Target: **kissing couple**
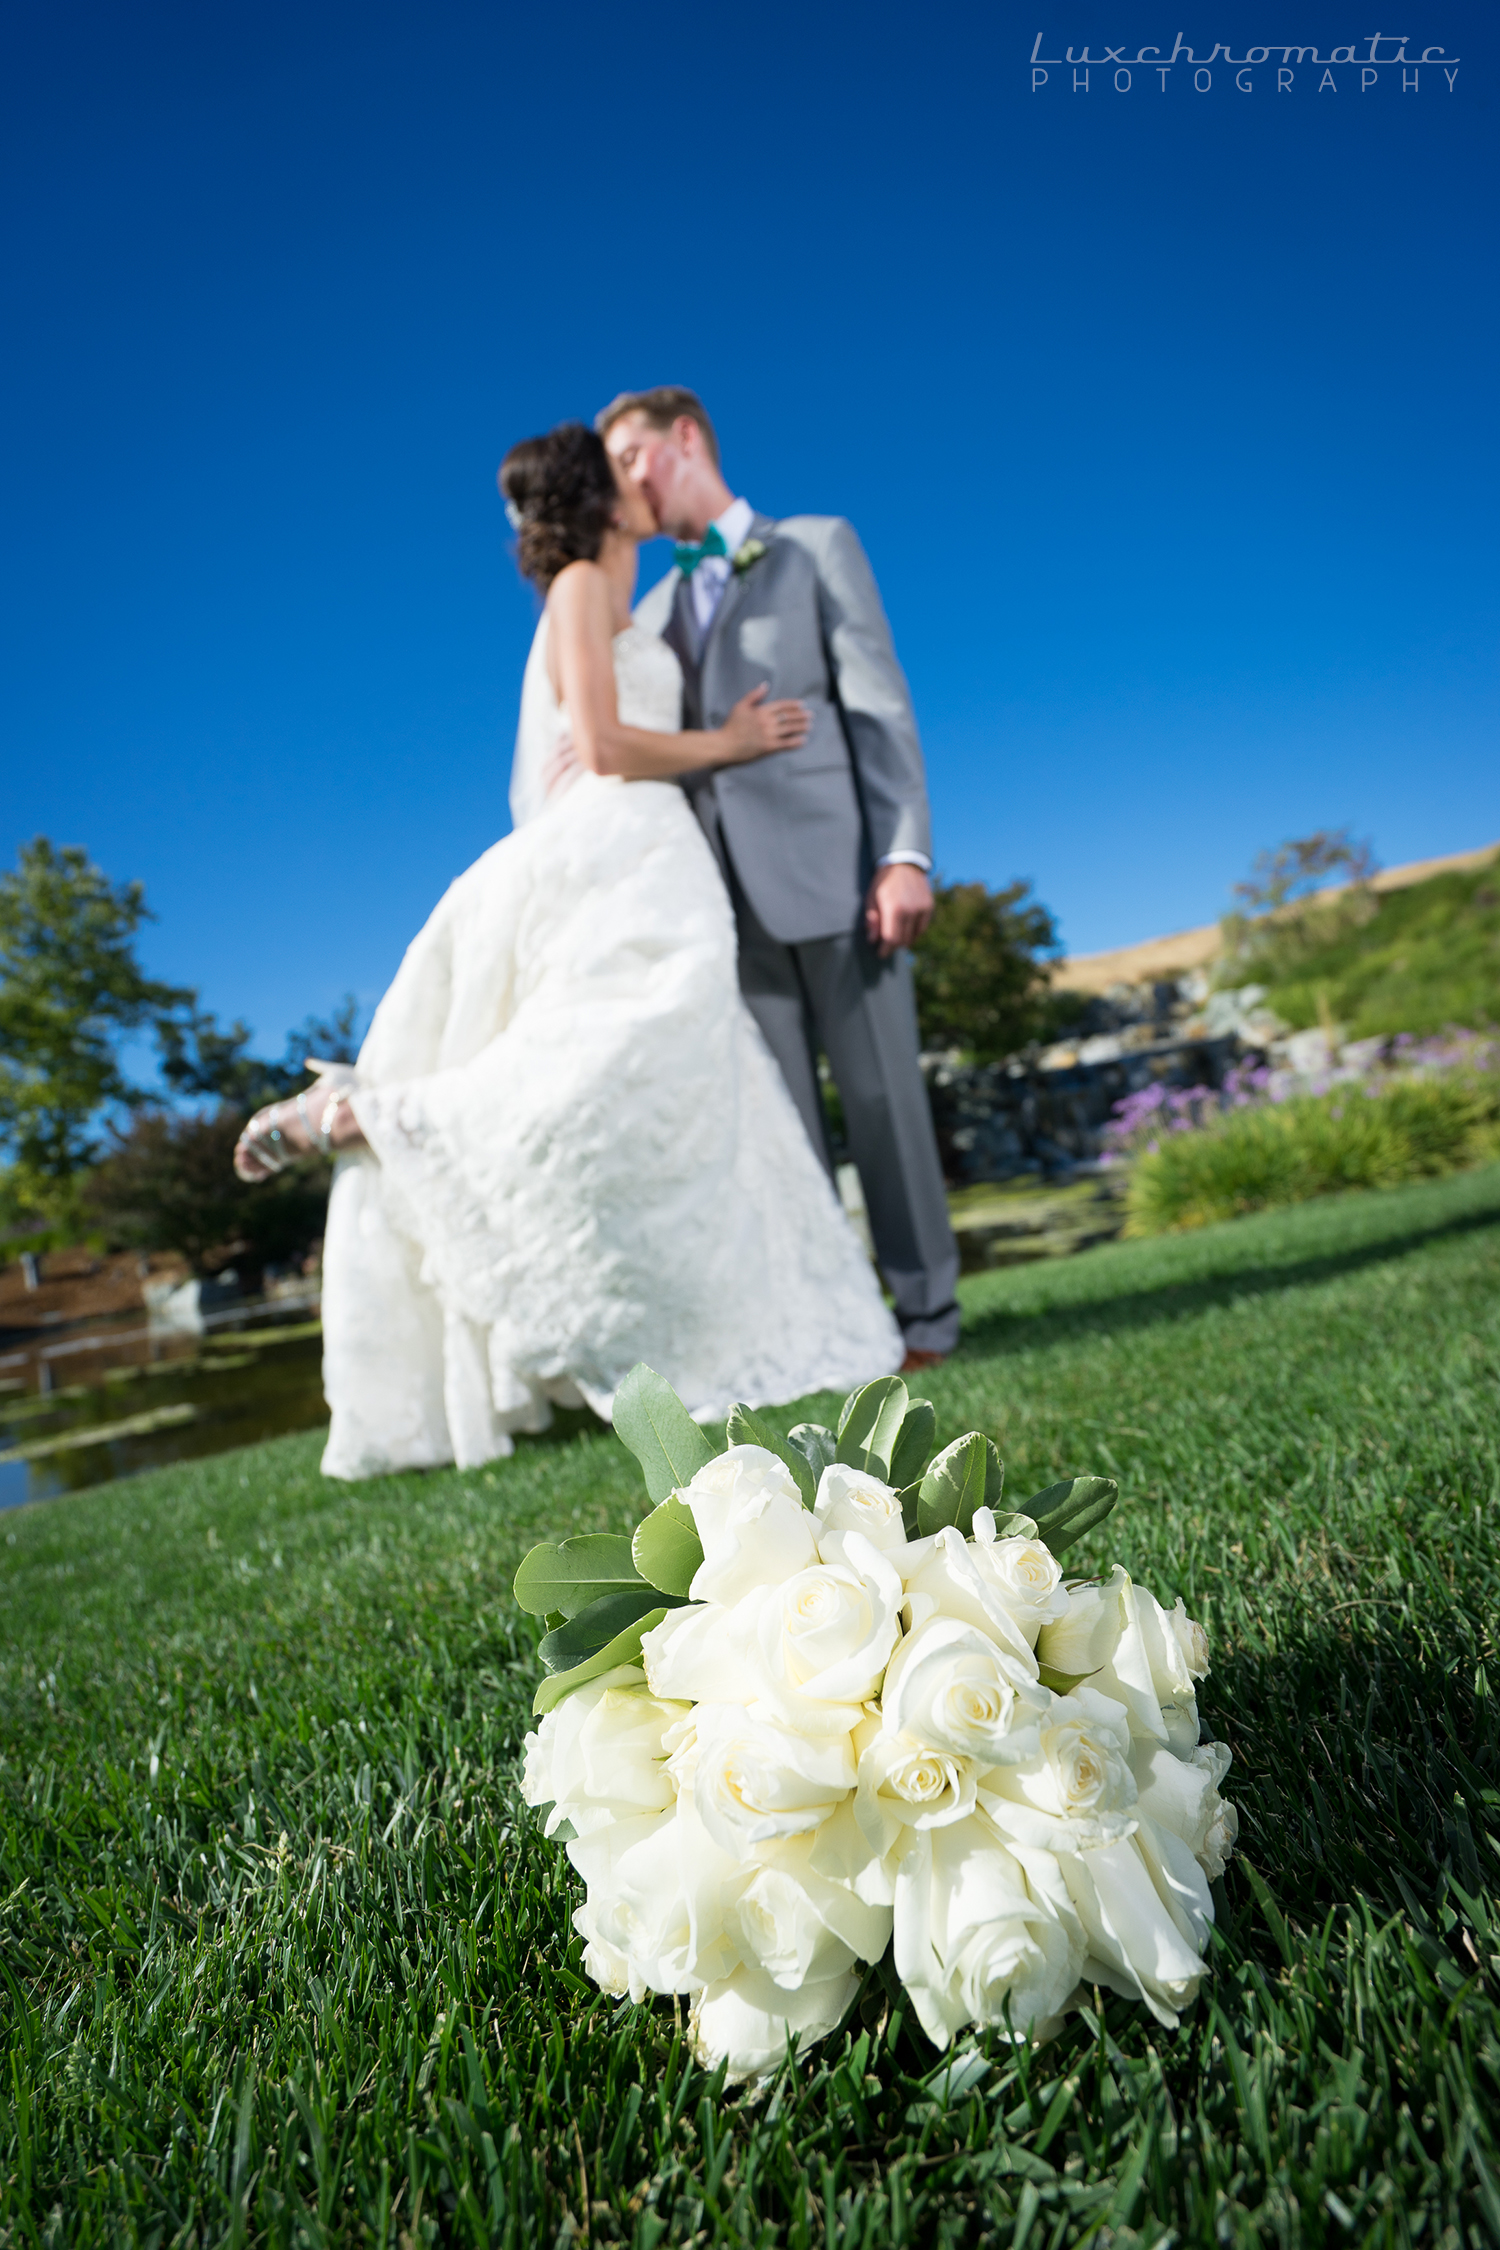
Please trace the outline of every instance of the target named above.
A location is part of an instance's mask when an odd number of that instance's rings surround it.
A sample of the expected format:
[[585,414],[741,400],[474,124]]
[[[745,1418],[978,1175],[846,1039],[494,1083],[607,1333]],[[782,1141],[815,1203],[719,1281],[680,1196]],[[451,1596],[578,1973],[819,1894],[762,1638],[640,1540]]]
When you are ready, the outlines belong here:
[[[930,820],[918,731],[872,572],[850,524],[835,517],[763,517],[726,485],[712,422],[692,391],[670,387],[619,396],[590,428],[571,422],[512,448],[499,474],[523,572],[545,599],[524,678],[510,797],[515,829],[454,882],[408,950],[352,1067],[321,1064],[313,1088],[252,1118],[235,1154],[242,1178],[262,1178],[308,1147],[338,1154],[323,1251],[324,1386],[333,1417],[323,1471],[347,1479],[440,1462],[472,1466],[512,1451],[512,1432],[544,1430],[554,1405],[589,1405],[606,1418],[621,1377],[646,1360],[702,1419],[935,1363],[958,1340],[957,1257],[919,1061],[909,953],[932,914]],[[836,1084],[892,1311],[835,1191],[818,1055]],[[664,532],[676,540],[676,566],[633,611],[639,544]]]

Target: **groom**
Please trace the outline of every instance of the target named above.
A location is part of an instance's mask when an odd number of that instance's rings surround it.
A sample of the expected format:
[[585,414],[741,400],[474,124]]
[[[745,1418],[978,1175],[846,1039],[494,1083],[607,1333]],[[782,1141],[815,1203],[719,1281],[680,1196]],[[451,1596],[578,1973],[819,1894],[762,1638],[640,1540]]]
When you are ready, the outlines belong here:
[[909,948],[932,917],[930,826],[923,761],[911,703],[868,561],[850,524],[836,517],[764,518],[725,484],[713,427],[695,393],[670,386],[618,396],[595,422],[621,477],[638,486],[677,545],[677,567],[641,601],[636,620],[675,649],[685,676],[685,727],[716,727],[753,686],[805,702],[813,724],[801,748],[741,766],[686,776],[683,784],[724,873],[738,922],[740,984],[824,1163],[832,1168],[815,1058],[823,1050],[841,1097],[848,1144],[861,1178],[877,1255],[907,1344],[907,1370],[935,1365],[958,1341],[957,1258],[918,1051]]

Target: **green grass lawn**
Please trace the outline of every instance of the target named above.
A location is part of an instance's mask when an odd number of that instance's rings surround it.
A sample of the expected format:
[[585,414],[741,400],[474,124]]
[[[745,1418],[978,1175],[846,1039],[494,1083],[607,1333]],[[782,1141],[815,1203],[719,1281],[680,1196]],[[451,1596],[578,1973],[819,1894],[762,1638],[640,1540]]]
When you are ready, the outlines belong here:
[[931,1383],[942,1441],[977,1423],[998,1438],[1018,1497],[1075,1468],[1116,1474],[1124,1495],[1091,1560],[1122,1559],[1168,1601],[1180,1591],[1215,1636],[1206,1723],[1233,1746],[1243,1852],[1222,1885],[1213,1981],[1176,2035],[1107,1995],[1034,2054],[983,2041],[951,2072],[884,2001],[759,2098],[732,2098],[686,2058],[673,2010],[603,1999],[580,1975],[572,1874],[517,1801],[514,1763],[535,1676],[531,1632],[507,1595],[515,1560],[543,1532],[633,1522],[641,1503],[634,1462],[583,1419],[492,1470],[324,1485],[314,1435],[188,1465],[0,1517],[0,1949],[6,1992],[0,2243],[786,2243],[800,2250],[929,2244],[1417,2244],[1443,2250],[1500,2241],[1500,1751],[1494,1635],[1500,1584],[1500,1169],[1405,1190],[1334,1201],[966,1283],[967,1342]]

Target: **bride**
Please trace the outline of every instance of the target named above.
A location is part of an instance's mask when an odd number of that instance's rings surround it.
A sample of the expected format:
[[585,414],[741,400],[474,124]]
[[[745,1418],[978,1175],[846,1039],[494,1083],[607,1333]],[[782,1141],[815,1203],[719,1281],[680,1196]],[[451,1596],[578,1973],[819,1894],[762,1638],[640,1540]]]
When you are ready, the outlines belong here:
[[630,622],[639,541],[659,528],[639,490],[618,487],[601,439],[580,424],[566,424],[509,452],[499,478],[519,539],[519,566],[547,596],[525,673],[510,794],[515,829],[454,883],[409,949],[351,1070],[322,1065],[315,1087],[252,1118],[235,1153],[240,1176],[261,1179],[310,1146],[337,1153],[323,1255],[324,1384],[333,1419],[323,1469],[344,1479],[451,1461],[469,1467],[512,1451],[512,1432],[544,1430],[553,1404],[588,1405],[607,1418],[619,1379],[644,1359],[704,1418],[825,1388],[844,1390],[901,1364],[901,1337],[738,988],[733,914],[716,867],[675,775],[796,748],[807,732],[803,706],[748,694],[720,731],[680,732],[682,674],[669,647]]

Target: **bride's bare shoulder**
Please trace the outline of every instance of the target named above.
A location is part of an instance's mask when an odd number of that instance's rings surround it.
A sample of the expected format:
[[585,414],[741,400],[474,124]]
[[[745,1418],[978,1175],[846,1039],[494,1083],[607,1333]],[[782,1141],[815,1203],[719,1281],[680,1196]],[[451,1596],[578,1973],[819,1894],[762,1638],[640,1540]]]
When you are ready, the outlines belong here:
[[568,564],[553,581],[547,599],[548,610],[556,620],[591,621],[602,615],[607,621],[612,612],[612,588],[608,574],[597,562],[581,559]]

